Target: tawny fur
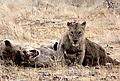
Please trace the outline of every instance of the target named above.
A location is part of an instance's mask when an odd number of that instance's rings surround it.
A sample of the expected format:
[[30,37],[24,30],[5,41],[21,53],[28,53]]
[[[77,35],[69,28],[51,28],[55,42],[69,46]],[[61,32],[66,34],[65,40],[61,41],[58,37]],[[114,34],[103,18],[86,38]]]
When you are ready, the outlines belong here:
[[10,42],[9,40],[5,40],[4,43],[5,44],[4,49],[1,50],[2,52],[3,59],[5,64],[9,63],[12,59],[12,62],[16,64],[16,65],[20,65],[22,61],[21,52],[21,46],[17,45],[15,45],[13,46]]
[[[85,51],[85,43],[84,34],[85,30],[86,22],[79,23],[73,22],[67,22],[68,30],[67,32],[60,41],[58,45],[58,49],[57,51],[59,58],[58,56],[58,61],[62,63],[62,65],[69,65],[71,62],[74,63],[76,62],[77,63],[80,65],[82,65],[83,59],[84,61]],[[74,58],[71,56],[75,56],[75,58]],[[75,59],[77,60],[74,60]]]
[[86,38],[85,41],[85,47],[86,45],[85,52],[85,57],[83,63],[84,67],[86,65],[92,66],[101,65],[105,65],[106,63],[106,53],[104,49],[99,45],[94,42],[93,42]]
[[28,65],[29,63],[29,66],[38,67],[49,67],[53,66],[55,59],[55,54],[56,54],[55,50],[48,46],[48,47],[43,45],[39,48],[33,48],[27,49],[24,51],[25,57],[26,58],[28,59],[25,59],[29,61]]

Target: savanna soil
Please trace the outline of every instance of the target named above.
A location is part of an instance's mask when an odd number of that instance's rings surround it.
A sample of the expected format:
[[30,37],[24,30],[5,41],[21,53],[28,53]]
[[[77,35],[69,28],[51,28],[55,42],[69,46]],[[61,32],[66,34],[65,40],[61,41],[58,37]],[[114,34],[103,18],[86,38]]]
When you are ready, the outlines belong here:
[[[43,0],[45,1],[39,0],[16,0],[18,1],[10,0],[1,0],[0,3],[0,39],[9,39],[13,41],[15,43],[17,43],[21,45],[30,45],[34,47],[38,47],[42,44],[50,43],[60,39],[64,34],[67,28],[66,25],[67,21],[86,21],[87,23],[86,31],[85,33],[87,38],[99,44],[104,48],[105,48],[106,52],[110,53],[112,56],[120,54],[120,10],[119,5],[117,8],[113,9],[108,9],[107,7],[103,6],[103,0],[95,0],[96,2],[97,3],[88,2],[92,4],[88,5],[87,2],[82,3],[82,6],[74,5],[70,4],[66,4],[66,2],[70,2],[72,0],[67,0],[59,2],[55,2],[59,0],[53,0],[53,2],[50,0]],[[76,66],[66,67],[62,67],[58,65],[50,68],[39,68],[25,67],[9,66],[5,67],[4,65],[0,65],[0,81],[53,81],[120,81],[120,66],[113,66],[109,64],[106,66],[100,66],[100,68],[90,67],[82,67]],[[116,58],[119,60],[120,58]]]

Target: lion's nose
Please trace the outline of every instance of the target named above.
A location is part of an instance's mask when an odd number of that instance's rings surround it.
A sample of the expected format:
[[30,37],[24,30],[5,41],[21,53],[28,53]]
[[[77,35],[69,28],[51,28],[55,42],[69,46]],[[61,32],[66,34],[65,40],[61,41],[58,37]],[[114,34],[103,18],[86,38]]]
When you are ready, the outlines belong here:
[[79,40],[74,40],[72,41],[76,44],[78,41]]

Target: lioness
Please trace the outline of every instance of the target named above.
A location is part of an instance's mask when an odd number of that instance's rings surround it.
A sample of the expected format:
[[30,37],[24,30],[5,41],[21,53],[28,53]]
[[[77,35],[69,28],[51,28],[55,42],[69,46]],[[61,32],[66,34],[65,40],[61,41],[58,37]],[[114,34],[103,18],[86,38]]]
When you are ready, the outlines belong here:
[[63,64],[63,61],[65,65],[68,65],[72,63],[70,62],[75,63],[75,62],[78,63],[80,65],[82,65],[83,59],[84,61],[85,51],[85,38],[84,36],[86,23],[85,21],[81,23],[71,22],[67,22],[68,30],[61,40],[60,41],[58,45],[58,49],[57,52],[59,55],[58,60],[62,62]]
[[[84,22],[80,23],[82,24],[75,22],[69,22],[67,23],[68,29],[67,33],[65,34],[58,44],[56,43],[54,47],[55,50],[56,48],[59,58],[58,56],[58,60],[65,64],[69,66],[70,64],[79,63],[77,64],[85,66],[87,65],[89,66],[106,65],[106,63],[119,64],[120,64],[120,62],[113,59],[109,56],[107,56],[107,54],[103,48],[99,45],[94,42],[93,42],[88,39],[84,37],[85,28],[86,24],[85,20]],[[56,46],[57,44],[57,48]]]
[[49,47],[45,46],[41,46],[40,48],[29,48],[25,50],[24,51],[25,58],[27,58],[26,61],[27,59],[29,63],[27,63],[31,66],[36,67],[48,67],[53,66],[53,64],[55,59],[54,55],[55,57],[55,53],[54,49],[50,48],[53,46]]

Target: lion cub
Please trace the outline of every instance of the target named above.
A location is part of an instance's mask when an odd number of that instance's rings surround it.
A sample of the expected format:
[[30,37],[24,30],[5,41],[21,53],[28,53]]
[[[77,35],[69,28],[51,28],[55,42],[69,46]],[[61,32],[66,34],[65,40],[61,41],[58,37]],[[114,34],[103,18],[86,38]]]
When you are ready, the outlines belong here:
[[75,64],[73,63],[79,63],[77,64],[82,65],[83,59],[84,61],[85,51],[85,39],[84,35],[85,31],[86,23],[85,21],[81,23],[73,22],[67,22],[68,30],[61,40],[60,41],[58,45],[58,49],[57,52],[59,55],[58,60],[59,58],[59,62],[60,61],[66,65],[70,65],[71,63]]

